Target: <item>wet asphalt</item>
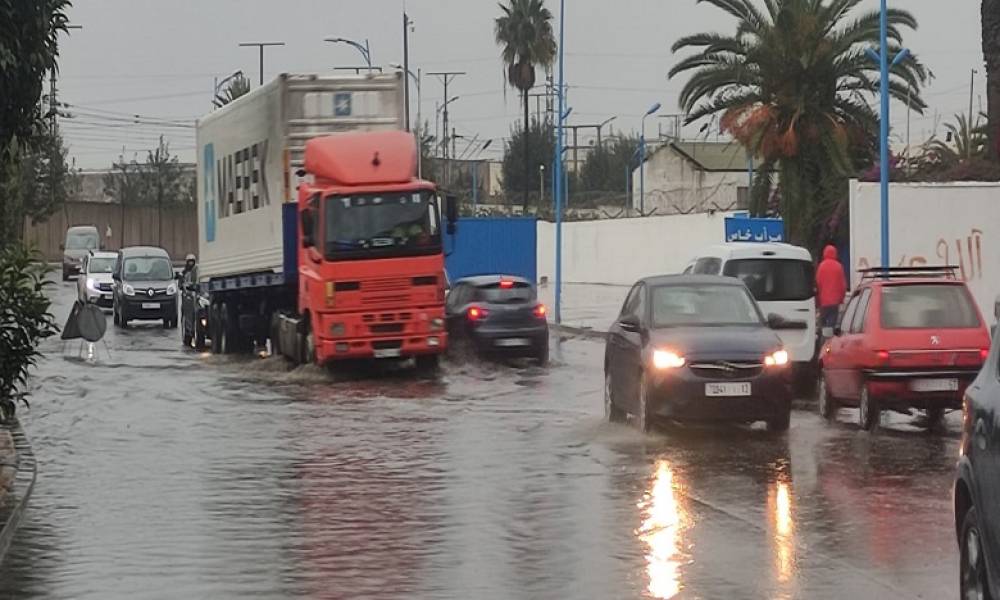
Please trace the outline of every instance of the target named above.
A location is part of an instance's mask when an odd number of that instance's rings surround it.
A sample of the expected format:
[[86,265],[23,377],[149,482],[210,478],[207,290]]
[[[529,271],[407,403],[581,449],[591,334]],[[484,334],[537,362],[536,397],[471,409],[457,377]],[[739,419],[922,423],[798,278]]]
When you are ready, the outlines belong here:
[[[876,434],[859,430],[854,410],[842,410],[837,424],[827,424],[805,403],[796,408],[789,433],[778,436],[756,427],[663,428],[649,435],[603,421],[601,344],[589,339],[556,340],[550,368],[450,360],[437,378],[421,379],[408,372],[330,373],[310,366],[292,370],[280,358],[220,358],[180,348],[179,333],[151,325],[115,332],[109,318],[107,341],[79,359],[80,342],[49,341],[33,382],[31,408],[20,413],[40,466],[38,482],[22,528],[0,573],[0,598],[532,598],[954,598],[958,581],[951,498],[960,414],[949,414],[945,431],[926,432],[911,418],[892,416]],[[69,283],[59,285],[53,310],[63,322],[76,289]]]

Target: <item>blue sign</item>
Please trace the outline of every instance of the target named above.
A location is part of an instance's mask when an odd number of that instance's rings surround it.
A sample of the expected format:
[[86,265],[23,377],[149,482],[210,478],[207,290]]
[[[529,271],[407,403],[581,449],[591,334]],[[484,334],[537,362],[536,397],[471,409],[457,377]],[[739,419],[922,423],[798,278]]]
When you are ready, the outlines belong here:
[[783,242],[785,238],[785,231],[783,219],[755,218],[741,215],[734,217],[726,217],[725,222],[725,241],[730,242]]
[[352,96],[350,92],[339,92],[334,94],[334,116],[339,117],[350,117],[352,114]]

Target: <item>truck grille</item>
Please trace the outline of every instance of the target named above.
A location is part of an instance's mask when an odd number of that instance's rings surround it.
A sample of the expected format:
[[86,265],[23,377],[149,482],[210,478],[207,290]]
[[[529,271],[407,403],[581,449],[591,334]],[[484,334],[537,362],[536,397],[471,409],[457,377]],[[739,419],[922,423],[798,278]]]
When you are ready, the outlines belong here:
[[387,323],[385,324],[381,324],[371,325],[370,328],[371,333],[376,334],[401,333],[404,331],[404,323]]
[[361,286],[362,292],[372,292],[376,293],[385,292],[396,292],[409,289],[411,282],[410,278],[389,278],[385,279],[380,279],[364,281]]
[[400,349],[402,346],[402,340],[382,340],[372,342],[372,346],[374,350],[379,350]]
[[692,372],[702,378],[724,380],[745,379],[754,377],[760,374],[763,369],[763,365],[759,363],[733,362],[722,361],[705,362],[691,363],[690,368]]
[[404,304],[409,300],[409,296],[406,294],[395,294],[391,295],[376,295],[362,297],[362,304]]

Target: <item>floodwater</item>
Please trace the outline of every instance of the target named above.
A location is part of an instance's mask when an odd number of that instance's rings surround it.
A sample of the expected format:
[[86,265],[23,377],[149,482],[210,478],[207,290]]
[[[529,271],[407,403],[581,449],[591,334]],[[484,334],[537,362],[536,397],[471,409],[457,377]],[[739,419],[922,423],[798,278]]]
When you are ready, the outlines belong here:
[[[221,359],[180,348],[179,333],[151,326],[110,333],[91,358],[78,342],[49,341],[33,384],[32,406],[21,417],[38,459],[39,479],[23,526],[0,573],[0,598],[498,598],[943,598],[957,595],[957,558],[950,499],[958,442],[958,416],[950,414],[946,432],[927,433],[900,416],[872,435],[854,425],[856,411],[843,410],[838,424],[827,424],[805,406],[795,412],[789,434],[777,436],[752,427],[667,428],[645,436],[629,426],[604,423],[601,396],[603,346],[591,340],[565,340],[550,369],[471,362],[446,364],[439,378],[423,379],[404,373],[333,375],[312,367],[290,370],[280,359]],[[69,313],[73,283],[60,285],[55,310],[61,320]]]

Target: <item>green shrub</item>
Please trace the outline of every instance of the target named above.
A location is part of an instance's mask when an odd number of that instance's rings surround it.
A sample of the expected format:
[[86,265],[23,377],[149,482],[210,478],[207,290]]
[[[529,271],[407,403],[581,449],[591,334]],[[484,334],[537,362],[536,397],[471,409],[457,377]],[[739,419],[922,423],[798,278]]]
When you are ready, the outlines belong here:
[[57,333],[58,329],[53,316],[49,311],[50,301],[44,291],[55,283],[46,279],[46,269],[35,253],[18,244],[13,244],[0,251],[0,422],[13,418],[17,400],[24,401],[26,395],[29,369],[35,365],[40,353],[37,348],[40,341]]

